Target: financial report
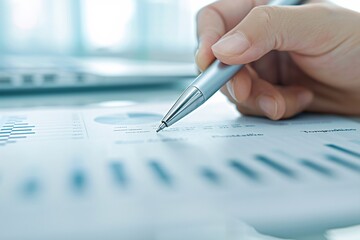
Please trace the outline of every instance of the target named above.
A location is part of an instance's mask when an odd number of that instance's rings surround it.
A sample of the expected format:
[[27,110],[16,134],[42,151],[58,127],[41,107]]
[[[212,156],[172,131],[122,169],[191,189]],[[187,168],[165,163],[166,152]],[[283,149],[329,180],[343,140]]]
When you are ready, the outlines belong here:
[[[159,133],[154,132],[171,103],[154,103],[132,104],[111,108],[93,106],[66,108],[62,107],[25,109],[0,111],[0,239],[46,239],[51,236],[78,236],[85,239],[96,239],[96,236],[123,237],[130,239],[145,239],[141,236],[151,236],[155,239],[163,233],[186,229],[191,226],[214,226],[228,219],[239,219],[263,231],[287,236],[304,229],[311,231],[314,226],[326,228],[333,226],[360,223],[360,121],[337,116],[304,114],[289,120],[273,121],[262,118],[242,116],[231,106],[224,102],[210,102],[181,121]],[[216,239],[215,228],[210,228],[208,239]]]

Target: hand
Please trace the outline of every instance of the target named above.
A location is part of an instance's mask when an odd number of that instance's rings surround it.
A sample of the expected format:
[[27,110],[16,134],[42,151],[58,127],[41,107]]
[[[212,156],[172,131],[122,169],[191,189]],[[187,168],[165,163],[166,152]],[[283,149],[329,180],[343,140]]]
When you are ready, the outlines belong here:
[[198,14],[198,36],[199,46],[196,56],[197,66],[203,71],[216,58],[227,64],[248,64],[237,75],[222,88],[222,92],[235,104],[241,113],[260,116],[264,115],[274,120],[291,117],[303,111],[352,115],[360,115],[360,14],[328,3],[311,3],[299,6],[269,6],[263,5],[268,1],[256,0],[220,0],[202,9]]

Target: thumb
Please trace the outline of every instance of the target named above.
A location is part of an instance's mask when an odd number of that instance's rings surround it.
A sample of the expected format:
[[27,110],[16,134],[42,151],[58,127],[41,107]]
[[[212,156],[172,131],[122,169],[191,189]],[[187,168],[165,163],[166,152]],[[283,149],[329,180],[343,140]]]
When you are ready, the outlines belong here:
[[335,27],[337,21],[333,21],[332,4],[322,3],[320,4],[310,4],[298,6],[259,6],[252,9],[248,15],[233,29],[221,38],[212,48],[214,55],[221,61],[227,64],[232,64],[249,63],[257,60],[272,50],[287,51],[295,52],[300,54],[317,56],[333,49],[342,41],[339,37],[344,35],[338,33],[340,28]]

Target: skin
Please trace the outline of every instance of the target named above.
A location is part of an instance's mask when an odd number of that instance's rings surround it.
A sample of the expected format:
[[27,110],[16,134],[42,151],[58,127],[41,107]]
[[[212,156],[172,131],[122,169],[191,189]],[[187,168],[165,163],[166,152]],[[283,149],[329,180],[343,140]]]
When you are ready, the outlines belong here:
[[197,21],[199,46],[196,55],[196,61],[200,71],[206,69],[215,58],[227,64],[247,64],[230,82],[222,88],[222,92],[235,104],[240,112],[247,115],[265,116],[274,120],[289,118],[303,111],[349,115],[360,115],[360,13],[354,12],[326,2],[315,1],[299,6],[264,6],[268,2],[264,0],[220,0],[202,9],[198,14]]

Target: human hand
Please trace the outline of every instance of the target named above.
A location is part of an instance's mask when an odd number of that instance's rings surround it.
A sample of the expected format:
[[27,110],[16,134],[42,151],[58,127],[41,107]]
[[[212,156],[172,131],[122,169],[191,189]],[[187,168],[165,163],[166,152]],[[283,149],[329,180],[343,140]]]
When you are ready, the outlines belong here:
[[197,18],[199,47],[196,56],[196,61],[199,68],[203,70],[216,58],[227,64],[248,64],[237,75],[222,88],[222,92],[235,104],[241,113],[251,115],[266,116],[274,120],[291,117],[303,111],[352,115],[360,115],[360,14],[331,4],[318,1],[299,6],[265,6],[266,0],[220,0],[202,9],[199,13]]

